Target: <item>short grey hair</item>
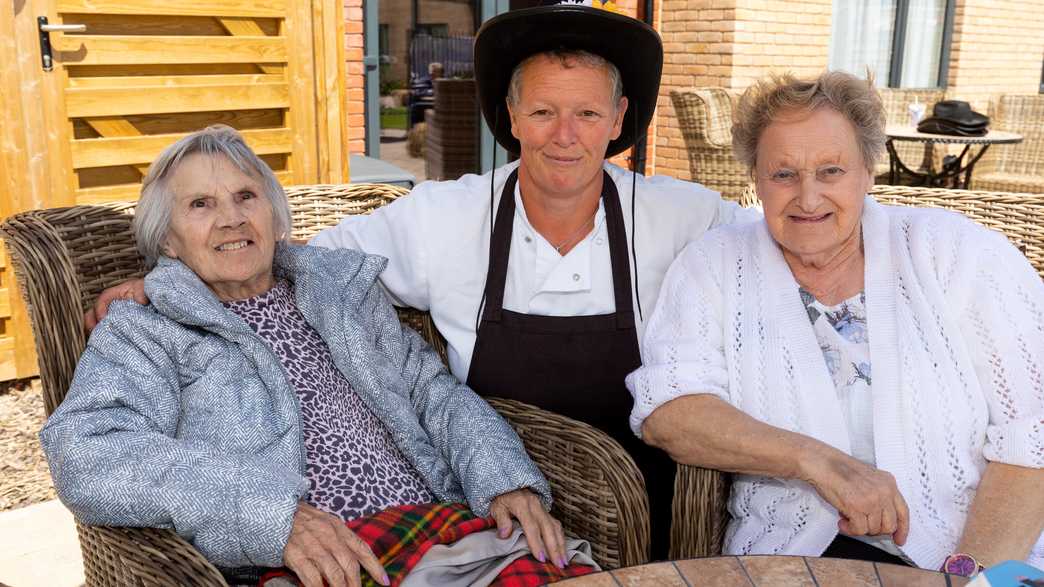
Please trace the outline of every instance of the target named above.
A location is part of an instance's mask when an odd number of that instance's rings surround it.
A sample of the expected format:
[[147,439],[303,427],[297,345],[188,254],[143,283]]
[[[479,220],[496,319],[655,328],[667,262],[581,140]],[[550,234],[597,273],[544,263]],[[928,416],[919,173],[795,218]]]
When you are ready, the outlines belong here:
[[580,65],[595,68],[604,68],[608,75],[611,86],[611,96],[613,107],[616,108],[619,103],[624,91],[622,80],[619,70],[613,63],[598,55],[584,50],[575,50],[559,49],[534,54],[526,58],[515,67],[511,75],[507,100],[508,105],[514,106],[519,103],[521,95],[522,73],[526,66],[538,59],[545,58],[556,61],[564,68],[570,68]]
[[160,257],[168,233],[175,195],[168,189],[169,178],[180,163],[188,156],[197,153],[214,157],[223,156],[245,174],[259,180],[265,194],[272,206],[277,240],[287,240],[292,228],[291,213],[285,192],[269,166],[252,151],[237,131],[225,125],[213,125],[189,135],[168,146],[152,163],[143,181],[141,192],[132,225],[139,253],[144,257],[147,268],[152,268]]
[[877,162],[885,152],[885,115],[882,100],[871,79],[863,80],[842,71],[825,71],[813,80],[802,80],[789,73],[759,80],[744,93],[738,103],[732,131],[734,152],[737,159],[753,173],[756,164],[758,143],[764,130],[780,116],[793,111],[811,112],[823,106],[829,107],[842,115],[852,124],[865,166],[872,174]]

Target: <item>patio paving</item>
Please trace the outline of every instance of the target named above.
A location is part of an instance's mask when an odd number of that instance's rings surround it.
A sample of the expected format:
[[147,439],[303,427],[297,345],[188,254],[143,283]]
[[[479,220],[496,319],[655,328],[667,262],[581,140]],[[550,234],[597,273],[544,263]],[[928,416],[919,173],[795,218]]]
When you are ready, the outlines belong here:
[[57,499],[17,509],[0,512],[0,584],[12,587],[76,587],[84,584],[83,565],[72,514]]
[[425,162],[423,158],[415,158],[410,156],[407,151],[407,143],[401,130],[386,130],[382,132],[380,147],[380,159],[396,166],[414,175],[419,183],[426,179]]

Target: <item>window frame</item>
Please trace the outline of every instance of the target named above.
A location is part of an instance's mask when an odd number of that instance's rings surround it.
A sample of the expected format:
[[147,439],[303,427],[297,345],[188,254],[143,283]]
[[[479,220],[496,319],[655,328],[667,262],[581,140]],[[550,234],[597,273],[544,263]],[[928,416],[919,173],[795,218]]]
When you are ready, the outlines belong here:
[[[888,88],[902,88],[902,70],[910,0],[896,0],[896,14],[893,31],[891,52],[889,66]],[[956,7],[956,0],[946,0],[945,12],[942,34],[937,86],[932,86],[943,89],[948,88],[948,78],[953,31]],[[1044,92],[1044,71],[1042,71],[1042,92]]]

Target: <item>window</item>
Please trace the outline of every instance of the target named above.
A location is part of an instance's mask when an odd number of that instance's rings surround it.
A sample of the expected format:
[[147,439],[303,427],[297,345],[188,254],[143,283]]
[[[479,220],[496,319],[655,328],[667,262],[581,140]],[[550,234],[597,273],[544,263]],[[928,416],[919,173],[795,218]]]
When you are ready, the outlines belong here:
[[829,59],[829,67],[863,76],[869,68],[879,86],[906,88],[946,87],[955,0],[834,0]]
[[428,23],[430,24],[417,24],[416,34],[426,34],[435,37],[448,37],[448,24],[442,23],[434,24]]

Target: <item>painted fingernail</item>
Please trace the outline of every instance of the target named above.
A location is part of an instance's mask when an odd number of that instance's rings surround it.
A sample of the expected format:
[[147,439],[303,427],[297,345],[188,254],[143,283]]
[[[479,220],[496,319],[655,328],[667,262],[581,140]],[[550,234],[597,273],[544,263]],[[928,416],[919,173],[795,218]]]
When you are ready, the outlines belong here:
[[568,563],[565,557],[562,557],[560,560],[560,568],[564,569],[568,564]]
[[386,586],[389,586],[391,582],[389,576],[385,572],[382,576],[382,584]]
[[544,552],[543,551],[539,551],[537,555],[537,559],[542,563],[546,563],[546,557]]

